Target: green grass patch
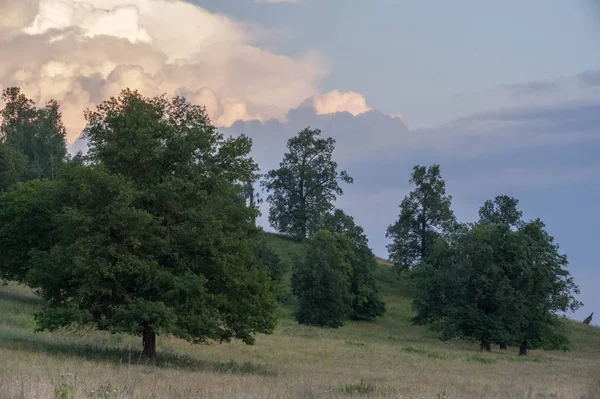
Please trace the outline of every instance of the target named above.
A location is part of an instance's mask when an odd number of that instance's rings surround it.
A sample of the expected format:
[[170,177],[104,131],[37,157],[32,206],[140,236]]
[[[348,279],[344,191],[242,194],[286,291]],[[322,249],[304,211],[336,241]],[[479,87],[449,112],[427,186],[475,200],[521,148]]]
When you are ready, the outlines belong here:
[[376,390],[376,386],[373,384],[362,380],[357,383],[344,385],[340,390],[340,393],[347,395],[368,395],[373,394]]

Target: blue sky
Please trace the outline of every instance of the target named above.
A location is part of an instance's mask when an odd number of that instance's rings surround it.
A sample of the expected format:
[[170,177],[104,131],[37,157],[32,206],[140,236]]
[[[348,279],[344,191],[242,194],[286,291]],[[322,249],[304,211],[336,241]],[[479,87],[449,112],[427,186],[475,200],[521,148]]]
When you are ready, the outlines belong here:
[[[413,164],[440,164],[459,220],[475,221],[480,204],[501,193],[517,197],[527,218],[540,217],[570,259],[570,270],[581,289],[580,299],[586,304],[574,317],[581,320],[594,310],[600,319],[600,297],[595,293],[600,283],[596,228],[600,223],[600,1],[594,0],[342,0],[302,0],[287,2],[248,0],[35,0],[0,3],[0,37],[0,54],[12,54],[0,59],[0,87],[18,86],[38,103],[54,98],[60,103],[72,152],[86,145],[76,140],[85,124],[82,112],[129,86],[148,96],[182,94],[195,104],[205,105],[211,120],[226,134],[248,134],[254,141],[253,155],[264,171],[276,167],[284,152],[286,140],[308,125],[337,140],[335,160],[356,179],[337,203],[363,225],[376,255],[387,258],[385,230],[398,217],[398,204],[411,188],[408,183]],[[267,230],[266,213],[260,221]]]
[[[195,1],[210,10],[229,14],[281,32],[282,39],[269,40],[267,44],[286,54],[294,55],[316,50],[324,54],[331,66],[331,71],[321,82],[322,91],[337,89],[358,91],[367,98],[370,106],[383,112],[404,114],[411,126],[418,127],[439,123],[480,108],[476,102],[456,103],[456,95],[487,93],[502,85],[556,79],[600,67],[600,14],[595,12],[594,0],[510,0],[499,2],[472,0],[400,0],[396,1],[376,0],[316,0],[292,3],[255,3],[251,0],[223,1]],[[509,105],[509,100],[489,99],[483,106],[497,107]]]
[[[410,131],[391,118],[379,124],[371,123],[379,132],[369,131],[369,123],[354,133],[359,117],[349,115],[337,121],[306,111],[273,130],[287,138],[306,124],[323,129],[323,134],[334,136],[342,148],[350,141],[377,140],[386,143],[380,150],[344,157],[350,151],[339,149],[339,164],[354,176],[356,181],[337,202],[365,227],[376,255],[387,257],[385,229],[397,216],[399,202],[410,188],[408,181],[412,165],[440,163],[458,218],[475,221],[480,204],[498,194],[517,196],[526,218],[541,217],[570,260],[570,269],[582,291],[580,298],[586,306],[574,315],[580,319],[600,308],[600,298],[595,293],[600,281],[600,267],[594,246],[598,239],[596,228],[600,223],[600,75],[599,15],[593,2],[549,0],[486,2],[472,0],[444,1],[360,1],[348,2],[315,0],[303,3],[263,4],[236,2],[220,5],[202,2],[207,8],[222,11],[284,32],[282,40],[272,43],[279,51],[293,55],[313,50],[325,54],[332,70],[321,82],[322,90],[352,90],[363,94],[372,109],[386,113],[401,113]],[[240,123],[225,131],[247,133],[268,151],[256,153],[271,168],[273,139],[259,140],[270,127]],[[262,223],[267,227],[265,205]]]

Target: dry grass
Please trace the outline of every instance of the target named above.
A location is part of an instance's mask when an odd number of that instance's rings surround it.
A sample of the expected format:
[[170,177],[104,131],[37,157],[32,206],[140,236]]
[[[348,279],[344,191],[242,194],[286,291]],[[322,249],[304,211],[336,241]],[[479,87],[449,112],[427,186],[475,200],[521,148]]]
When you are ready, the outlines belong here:
[[39,301],[25,288],[12,285],[0,288],[0,398],[309,398],[526,398],[568,398],[585,399],[600,398],[600,329],[573,323],[571,331],[573,349],[569,352],[552,352],[534,351],[526,358],[517,356],[514,348],[489,354],[478,353],[476,345],[462,342],[442,343],[426,330],[409,324],[410,299],[397,293],[408,292],[385,265],[376,274],[388,308],[386,316],[374,323],[353,323],[336,330],[312,328],[298,325],[288,316],[282,317],[275,335],[258,337],[256,345],[250,347],[240,343],[194,346],[174,338],[158,337],[159,358],[155,366],[139,364],[140,338],[94,332],[80,335],[71,333],[33,334],[33,314],[40,306]]
[[[282,319],[275,335],[259,337],[254,347],[239,343],[194,346],[173,338],[159,337],[160,358],[154,367],[138,363],[139,338],[93,332],[82,336],[74,334],[34,334],[32,314],[39,305],[33,296],[24,288],[9,286],[0,289],[0,398],[15,398],[283,398],[375,397],[388,398],[600,398],[600,348],[596,346],[586,350],[579,347],[570,352],[534,352],[527,358],[520,358],[511,350],[482,355],[467,343],[443,344],[423,331],[402,321],[407,304],[400,298],[387,297],[390,308],[388,316],[377,323],[353,323],[336,331],[299,326],[290,319]],[[597,328],[574,326],[575,345],[597,343],[600,333]]]

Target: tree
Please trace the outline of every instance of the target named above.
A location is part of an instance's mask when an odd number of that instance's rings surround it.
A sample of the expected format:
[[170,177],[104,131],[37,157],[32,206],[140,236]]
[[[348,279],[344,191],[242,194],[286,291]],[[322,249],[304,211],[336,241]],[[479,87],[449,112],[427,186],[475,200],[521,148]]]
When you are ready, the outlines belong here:
[[36,108],[35,103],[20,92],[18,87],[9,87],[2,92],[2,99],[5,103],[5,107],[0,112],[0,141],[24,156],[26,161],[22,169],[21,181],[42,178],[53,179],[58,169],[67,155],[66,136],[66,131],[62,121],[62,116],[58,104],[55,100],[48,101],[43,108]]
[[352,312],[350,292],[348,288],[351,271],[352,244],[348,238],[340,234],[335,234],[327,230],[320,230],[311,236],[307,244],[304,255],[294,266],[292,278],[292,292],[298,299],[298,309],[295,315],[298,323],[323,327],[337,328],[343,325]]
[[354,320],[371,320],[384,314],[385,310],[385,305],[378,297],[378,291],[373,274],[377,264],[376,258],[368,245],[368,240],[362,227],[355,224],[354,220],[351,216],[347,215],[340,209],[336,209],[335,211],[327,215],[324,220],[324,228],[336,234],[341,234],[347,237],[352,244],[354,253],[351,259],[351,272],[349,284],[349,290],[351,298],[351,307],[352,311],[349,317]]
[[572,295],[579,292],[565,268],[566,258],[559,254],[550,237],[544,231],[540,221],[523,224],[516,232],[506,225],[487,222],[480,222],[451,234],[452,241],[438,240],[428,263],[418,266],[413,274],[417,289],[414,304],[416,315],[413,320],[419,324],[427,324],[442,334],[442,340],[455,337],[479,341],[481,350],[491,351],[491,344],[520,346],[520,354],[527,354],[527,348],[566,349],[568,341],[555,311],[575,310],[579,305]]
[[[487,200],[479,210],[480,222],[487,222],[508,227],[509,228],[516,228],[522,225],[522,212],[518,208],[518,199],[504,195],[500,195],[491,200]],[[501,343],[500,345],[501,349],[506,349],[506,343]]]
[[503,225],[511,227],[518,227],[522,222],[522,212],[518,208],[518,199],[504,195],[499,195],[494,198],[494,200],[487,200],[479,210],[480,221],[486,221],[491,223]]
[[490,351],[492,343],[501,343],[508,340],[508,333],[503,318],[507,309],[506,302],[511,300],[513,294],[504,271],[506,259],[503,255],[506,243],[502,242],[505,236],[504,227],[486,223],[472,225],[469,229],[458,234],[450,245],[439,240],[436,244],[431,257],[437,261],[417,267],[413,276],[417,284],[415,306],[416,314],[414,321],[418,324],[429,324],[435,329],[441,332],[444,340],[456,337],[479,341],[481,350]]
[[[18,228],[35,209],[41,209],[42,232],[30,231],[15,238],[17,251],[2,267],[16,272],[48,302],[37,316],[37,329],[50,331],[73,325],[91,325],[101,330],[142,335],[143,356],[153,360],[156,353],[156,334],[171,334],[194,343],[210,340],[228,341],[235,338],[252,345],[255,333],[271,333],[275,325],[275,298],[267,268],[257,260],[257,229],[250,224],[252,210],[245,204],[242,183],[250,180],[258,167],[249,156],[250,142],[244,137],[224,139],[208,121],[203,108],[189,104],[180,96],[168,101],[163,96],[148,98],[127,89],[120,96],[101,103],[95,111],[86,111],[87,126],[84,133],[91,147],[87,157],[68,162],[53,182],[32,181],[3,196],[0,202],[9,216],[17,216],[11,225]],[[12,230],[1,229],[0,242],[6,242]],[[43,241],[28,250],[26,245],[41,237]],[[15,268],[18,260],[27,265],[22,271]]]
[[417,187],[407,195],[400,204],[400,212],[399,219],[387,229],[386,237],[394,241],[387,246],[390,257],[399,271],[412,269],[418,263],[425,261],[435,243],[436,238],[443,232],[448,230],[455,225],[455,218],[451,208],[452,197],[446,194],[444,181],[441,176],[439,165],[434,165],[428,168],[416,165],[413,170],[410,182]]
[[575,297],[579,290],[570,274],[566,269],[568,265],[567,257],[559,252],[559,247],[548,233],[543,222],[539,218],[520,226],[517,232],[521,246],[522,268],[511,275],[512,283],[517,296],[514,308],[509,321],[514,337],[514,343],[519,346],[519,355],[527,355],[527,349],[568,349],[568,341],[563,324],[556,313],[560,311],[564,312],[578,310],[583,305]]
[[352,183],[353,179],[344,171],[337,173],[337,163],[332,160],[332,155],[336,141],[331,138],[324,139],[320,138],[321,130],[306,128],[296,136],[290,139],[287,144],[288,151],[284,156],[279,168],[268,172],[262,184],[269,193],[267,200],[270,204],[269,223],[280,232],[304,239],[315,232],[322,224],[324,215],[333,208],[332,202],[336,199],[336,195],[342,195],[343,192],[337,181]]

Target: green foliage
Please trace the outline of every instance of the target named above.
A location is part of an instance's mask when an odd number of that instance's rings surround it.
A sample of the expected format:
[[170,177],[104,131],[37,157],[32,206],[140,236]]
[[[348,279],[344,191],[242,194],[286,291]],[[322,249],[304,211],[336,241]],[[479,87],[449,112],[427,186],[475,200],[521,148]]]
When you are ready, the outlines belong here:
[[[257,250],[259,235],[250,222],[253,210],[246,206],[241,182],[252,180],[257,167],[248,154],[252,143],[245,137],[225,139],[210,125],[203,109],[177,97],[169,102],[162,97],[144,98],[136,91],[124,90],[121,95],[99,105],[97,111],[85,111],[88,124],[84,133],[90,144],[89,157],[68,162],[53,182],[30,182],[3,196],[0,218],[14,220],[0,230],[0,243],[10,242],[13,230],[24,226],[29,229],[11,240],[15,249],[2,268],[3,273],[16,276],[38,291],[48,304],[37,316],[38,330],[52,330],[72,325],[93,325],[102,330],[140,334],[171,334],[195,343],[211,340],[228,341],[235,338],[249,344],[254,343],[254,333],[271,333],[275,325],[273,289],[268,262]],[[31,216],[39,210],[37,230],[33,229]]]
[[503,318],[507,309],[506,304],[513,296],[503,271],[505,267],[503,253],[505,230],[500,226],[484,223],[472,226],[467,232],[463,232],[450,244],[445,245],[440,241],[435,247],[431,264],[418,267],[413,276],[417,284],[417,297],[414,303],[417,314],[414,319],[419,324],[427,323],[441,332],[443,340],[458,337],[476,340],[483,344],[496,343],[505,343],[508,339],[508,333]]
[[[5,103],[5,107],[0,110],[0,143],[9,146],[14,152],[0,149],[0,192],[14,184],[15,178],[21,181],[43,178],[53,179],[65,158],[67,154],[66,139],[66,132],[58,104],[55,100],[48,101],[43,108],[37,108],[32,100],[27,98],[17,87],[10,87],[3,90],[1,98]],[[2,176],[7,172],[9,176]]]
[[0,197],[0,279],[25,283],[30,264],[30,253],[37,251],[48,251],[55,242],[55,213],[58,208],[60,199],[57,192],[58,188],[53,182],[46,180],[34,180],[21,184],[18,189],[9,191]]
[[362,379],[358,383],[352,384],[348,384],[344,385],[340,392],[345,395],[368,395],[373,394],[376,390],[376,386],[373,384],[366,381]]
[[416,186],[401,202],[399,219],[387,229],[386,237],[394,241],[387,247],[391,259],[399,271],[409,270],[418,264],[426,260],[440,234],[451,229],[455,224],[455,216],[450,208],[452,197],[446,194],[444,181],[441,176],[439,165],[434,165],[428,168],[418,165],[414,167],[410,182]]
[[479,210],[480,221],[512,227],[518,227],[522,222],[522,212],[518,208],[518,199],[504,195],[499,195],[494,198],[494,200],[487,200]]
[[25,156],[16,149],[7,143],[0,141],[0,194],[1,194],[16,186],[18,182],[23,180],[25,172],[26,159]]
[[568,342],[563,325],[556,315],[556,311],[576,310],[580,305],[573,296],[578,290],[566,269],[566,257],[558,253],[558,249],[540,221],[536,220],[528,223],[523,223],[514,232],[507,223],[481,222],[455,232],[437,243],[427,264],[421,265],[414,270],[412,277],[416,283],[414,307],[417,313],[413,320],[418,324],[427,324],[441,333],[443,340],[458,337],[480,341],[484,349],[490,344],[521,346],[525,348],[566,349]]
[[351,267],[350,284],[349,289],[351,297],[351,305],[352,311],[350,315],[350,319],[357,320],[370,320],[382,316],[385,312],[385,305],[378,297],[378,290],[373,273],[377,266],[377,261],[372,251],[368,245],[368,240],[361,226],[356,225],[353,218],[345,213],[341,209],[337,209],[332,213],[325,216],[324,223],[324,227],[334,233],[344,235],[352,242],[354,254],[351,258]]
[[324,139],[320,138],[321,130],[306,128],[297,135],[289,140],[287,144],[288,150],[278,168],[267,173],[262,184],[269,194],[266,200],[270,203],[269,223],[280,232],[304,239],[318,230],[322,224],[323,218],[332,208],[337,195],[344,194],[337,181],[352,183],[353,179],[344,171],[337,173],[337,163],[332,160],[332,155],[336,141],[331,138]]
[[352,270],[351,259],[353,255],[352,244],[348,238],[340,234],[335,234],[326,230],[319,230],[310,239],[307,244],[304,255],[294,267],[292,279],[292,291],[298,299],[298,309],[296,313],[296,318],[299,323],[323,327],[337,328],[343,325],[352,312],[351,303],[351,296],[348,288]]
[[276,252],[268,245],[263,233],[262,232],[256,241],[255,248],[255,257],[254,259],[255,267],[266,271],[272,282],[272,286],[276,297],[279,302],[283,302],[288,291],[288,282],[284,278],[286,273],[289,269]]
[[278,283],[282,282],[286,270],[280,258],[275,251],[268,246],[266,240],[262,237],[257,240],[256,249],[255,247],[257,265],[264,267],[273,281]]
[[567,257],[559,252],[559,247],[545,229],[544,223],[539,218],[522,225],[517,232],[520,246],[523,267],[518,272],[511,275],[511,281],[516,293],[512,315],[509,319],[511,330],[516,343],[527,348],[560,349],[565,350],[569,347],[564,324],[555,313],[559,312],[574,311],[581,307],[582,303],[576,300],[575,295],[580,292],[569,273],[566,269],[568,265]]
[[245,182],[243,186],[243,193],[248,202],[248,206],[255,212],[251,216],[252,225],[256,226],[256,217],[261,215],[258,207],[263,201],[259,194],[254,187],[254,181]]

